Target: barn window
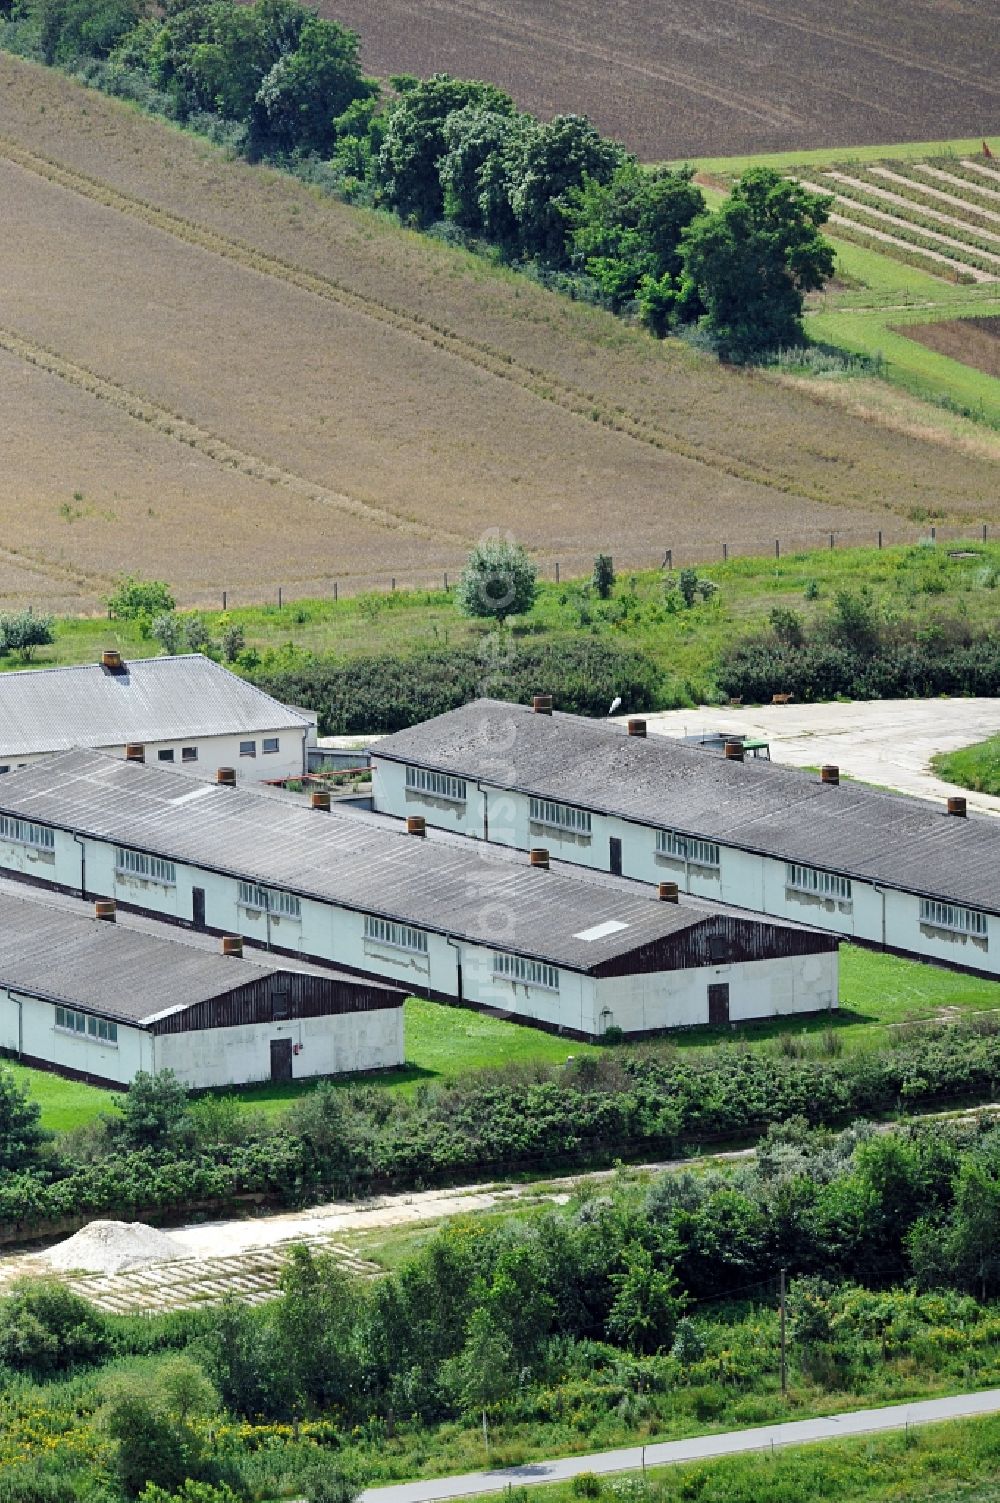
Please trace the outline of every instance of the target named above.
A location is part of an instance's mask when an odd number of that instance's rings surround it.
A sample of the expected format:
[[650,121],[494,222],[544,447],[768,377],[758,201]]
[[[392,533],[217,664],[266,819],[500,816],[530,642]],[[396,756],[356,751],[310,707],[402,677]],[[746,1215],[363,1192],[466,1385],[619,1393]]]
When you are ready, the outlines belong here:
[[247,757],[252,758],[256,757],[257,751],[256,740],[241,740],[239,746],[239,753],[241,757]]
[[461,804],[466,801],[466,783],[464,779],[417,766],[406,766],[405,785],[407,791],[427,794]]
[[174,749],[160,749],[158,752],[158,761],[166,763],[173,763],[175,759],[175,754]]
[[535,797],[530,798],[530,821],[556,829],[589,836],[591,832],[591,815],[589,811],[562,803]]
[[719,963],[726,961],[729,956],[729,943],[723,935],[711,935],[708,942],[709,957],[712,962]]
[[418,953],[428,953],[428,937],[426,932],[411,926],[394,922],[372,915],[366,915],[364,919],[364,939],[395,948]]
[[786,888],[792,890],[840,901],[852,901],[852,884],[850,879],[838,874],[794,863],[786,863]]
[[262,743],[262,748],[263,754],[274,754],[279,752],[280,748],[280,742],[278,737],[264,737]]
[[167,886],[176,886],[176,871],[174,863],[145,853],[125,848],[116,848],[116,876],[133,877]]
[[182,762],[194,762],[198,760],[198,746],[187,746],[182,748]]
[[988,915],[976,910],[934,899],[920,899],[920,922],[938,928],[982,938],[988,938]]
[[0,815],[0,838],[11,843],[21,844],[47,851],[54,851],[54,830],[43,825],[11,816]]
[[543,989],[554,991],[559,991],[559,971],[556,967],[540,961],[521,956],[494,951],[493,960],[493,973],[495,978],[508,980]]
[[301,917],[300,899],[294,894],[242,880],[239,884],[238,903],[244,908],[254,912],[269,913],[281,917],[296,919]]
[[77,1010],[57,1005],[55,1009],[55,1025],[57,1029],[106,1043],[117,1044],[117,1024],[102,1018],[91,1016]]
[[289,1017],[290,1005],[290,991],[288,981],[284,979],[274,981],[271,995],[272,1017],[275,1021]]
[[672,830],[657,830],[656,835],[656,855],[715,870],[719,869],[720,863],[719,844],[694,837],[686,836]]

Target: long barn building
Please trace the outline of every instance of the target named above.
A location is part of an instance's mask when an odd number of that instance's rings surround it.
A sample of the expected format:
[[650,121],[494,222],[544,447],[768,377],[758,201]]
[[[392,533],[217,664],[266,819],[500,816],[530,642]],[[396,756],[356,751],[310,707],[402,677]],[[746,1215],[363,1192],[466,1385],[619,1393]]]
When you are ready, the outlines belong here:
[[630,1035],[668,1027],[819,1011],[837,1004],[837,941],[805,927],[753,918],[711,903],[662,901],[641,887],[604,876],[546,869],[510,852],[482,850],[450,837],[417,838],[392,821],[346,811],[320,812],[287,795],[248,786],[230,787],[88,751],[76,750],[0,779],[0,869],[11,876],[84,896],[113,898],[121,905],[201,929],[243,936],[256,945],[397,982],[410,993],[491,1009],[576,1036],[597,1037],[615,1027]]
[[399,817],[418,813],[429,823],[476,839],[524,849],[543,844],[562,860],[651,883],[673,878],[685,892],[772,917],[798,920],[847,939],[993,976],[1000,975],[1000,821],[966,817],[963,798],[938,805],[853,782],[841,784],[836,767],[816,775],[763,761],[730,759],[663,736],[646,737],[643,720],[625,726],[553,712],[542,696],[539,709],[483,699],[379,741],[372,748],[374,808]]
[[0,897],[0,1051],[23,1062],[102,1084],[129,1085],[137,1072],[170,1069],[190,1088],[223,1087],[397,1067],[403,1063],[403,991],[399,986],[261,955],[251,962],[235,953],[220,954],[218,942],[182,935],[164,925],[117,914],[113,904],[102,903],[102,917],[80,902],[27,900],[1,892]]

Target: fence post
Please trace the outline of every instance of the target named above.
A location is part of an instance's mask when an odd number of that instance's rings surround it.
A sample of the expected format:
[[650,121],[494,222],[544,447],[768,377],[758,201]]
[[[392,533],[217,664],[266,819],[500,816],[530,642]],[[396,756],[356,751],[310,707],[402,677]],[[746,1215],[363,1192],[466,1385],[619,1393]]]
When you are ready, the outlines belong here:
[[338,599],[338,582],[335,580],[333,583],[333,599],[336,603]]
[[661,567],[667,570],[672,570],[673,566],[672,559],[672,548],[667,548],[665,551],[664,560]]
[[881,552],[883,545],[883,534],[881,529],[879,529],[878,534],[878,548]]
[[278,608],[281,609],[283,602],[283,591],[281,585],[278,588]]
[[983,522],[982,529],[982,539],[984,543],[987,541],[987,524]]
[[780,558],[780,539],[775,538],[775,558],[778,559]]
[[724,562],[728,561],[728,544],[724,541],[722,545],[723,559]]
[[224,613],[227,609],[227,591],[223,589],[222,596],[222,609]]
[[449,588],[448,581],[448,575],[446,570],[444,573],[444,590],[446,594]]
[[835,535],[832,531],[829,536],[830,536],[830,550],[833,551],[835,546]]
[[930,535],[932,543],[936,543],[936,526],[932,525],[930,529]]
[[560,566],[559,561],[556,561],[555,566],[555,582],[558,584],[560,581]]
[[391,591],[395,593],[396,587],[396,578],[392,576],[391,581]]

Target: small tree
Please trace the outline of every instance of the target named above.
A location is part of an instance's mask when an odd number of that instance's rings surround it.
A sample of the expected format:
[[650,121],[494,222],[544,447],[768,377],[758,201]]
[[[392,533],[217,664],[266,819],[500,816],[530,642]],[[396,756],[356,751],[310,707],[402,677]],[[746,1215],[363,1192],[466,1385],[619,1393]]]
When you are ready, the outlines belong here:
[[0,1301],[0,1363],[18,1371],[27,1371],[39,1380],[102,1356],[108,1347],[105,1319],[93,1305],[55,1279],[27,1279],[17,1281],[7,1297]]
[[53,640],[54,617],[50,616],[36,616],[30,608],[22,612],[0,617],[0,655],[8,651],[14,651],[26,662],[31,660],[36,647],[50,644]]
[[176,602],[167,585],[159,581],[145,581],[132,576],[121,576],[114,591],[107,601],[109,610],[114,619],[133,620],[145,616],[150,618],[175,609]]
[[186,624],[184,634],[187,647],[192,653],[210,653],[212,646],[212,639],[206,624],[200,616],[194,615]]
[[624,1342],[632,1351],[650,1353],[658,1351],[671,1342],[686,1301],[672,1268],[657,1267],[649,1250],[638,1243],[634,1243],[625,1250],[626,1269],[610,1278],[616,1293],[607,1321],[609,1336]]
[[456,603],[463,614],[474,617],[495,619],[503,623],[508,617],[525,613],[532,607],[537,595],[537,570],[522,546],[504,538],[489,538],[476,546],[470,555],[456,590]]
[[592,581],[594,588],[600,599],[606,599],[611,596],[615,582],[615,573],[611,555],[598,554],[594,561]]
[[239,624],[229,624],[224,629],[221,638],[222,653],[227,662],[235,662],[246,646],[244,629]]
[[162,612],[153,619],[150,630],[152,637],[157,640],[166,655],[176,655],[180,650],[182,634],[181,624],[173,612]]
[[15,1172],[28,1167],[36,1161],[47,1135],[40,1125],[40,1107],[18,1083],[11,1071],[0,1067],[0,1173]]
[[120,1133],[130,1147],[162,1146],[166,1143],[184,1141],[192,1135],[192,1124],[188,1108],[187,1092],[172,1070],[167,1069],[154,1074],[143,1071],[137,1072],[126,1095],[117,1098],[121,1114]]

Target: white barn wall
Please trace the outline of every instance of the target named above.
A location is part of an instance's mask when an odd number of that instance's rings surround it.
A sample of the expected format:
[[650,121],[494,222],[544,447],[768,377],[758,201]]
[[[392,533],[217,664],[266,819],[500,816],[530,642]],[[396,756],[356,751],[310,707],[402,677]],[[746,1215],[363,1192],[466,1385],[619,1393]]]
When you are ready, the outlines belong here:
[[154,1038],[156,1069],[172,1069],[189,1088],[223,1087],[271,1080],[270,1045],[273,1039],[290,1038],[301,1050],[292,1059],[293,1079],[394,1067],[404,1063],[402,1006],[359,1012],[159,1035]]
[[730,1022],[738,1022],[838,1007],[838,952],[828,952],[679,970],[659,975],[637,975],[600,979],[595,983],[599,1022],[605,1008],[604,1027],[617,1026],[627,1033],[707,1024],[709,1020],[708,985],[723,983],[730,987]]
[[[315,731],[286,726],[280,728],[268,727],[241,735],[186,737],[182,739],[143,743],[147,764],[170,766],[214,775],[219,767],[234,767],[240,777],[248,781],[269,781],[301,776],[306,770],[307,747],[315,738]],[[49,753],[43,752],[4,760],[0,764],[14,769],[44,760]],[[256,741],[257,752],[255,757],[240,756],[240,741]],[[195,762],[182,763],[182,748],[191,746],[198,748],[198,758]],[[122,759],[126,750],[122,744],[94,748]],[[279,752],[263,754],[264,737],[279,739]],[[160,750],[174,752],[173,762],[159,763]]]
[[[656,826],[592,812],[590,839],[529,821],[529,795],[469,780],[467,809],[452,804],[445,827],[482,840],[484,800],[489,813],[489,842],[525,849],[544,844],[554,858],[603,872],[609,871],[609,842],[612,835],[622,842],[622,875],[650,883],[674,879],[683,891],[768,916],[786,919],[841,936],[1000,976],[1000,920],[994,920],[993,945],[971,935],[956,934],[920,923],[920,896],[853,878],[850,904],[802,893],[786,888],[786,861],[740,849],[718,840],[721,864],[716,872],[655,853]],[[436,805],[423,794],[406,788],[404,764],[378,758],[377,745],[373,750],[373,798],[376,811],[399,817],[420,812],[433,825],[443,824]]]
[[0,989],[0,1047],[9,1052],[44,1061],[57,1069],[86,1074],[127,1085],[139,1070],[151,1071],[154,1067],[153,1039],[143,1030],[118,1022],[118,1045],[55,1027],[55,1004],[14,991]]

